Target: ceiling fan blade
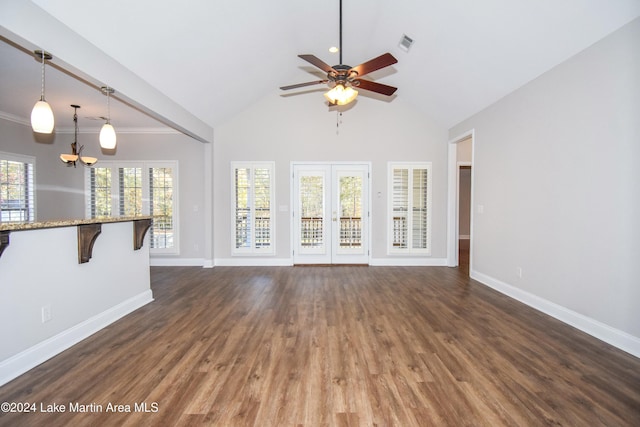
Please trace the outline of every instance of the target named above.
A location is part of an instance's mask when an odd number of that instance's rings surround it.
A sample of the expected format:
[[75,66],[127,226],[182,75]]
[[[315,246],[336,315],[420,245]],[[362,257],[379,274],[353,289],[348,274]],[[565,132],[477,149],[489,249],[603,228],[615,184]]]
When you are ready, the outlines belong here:
[[331,71],[335,72],[335,71],[331,66],[327,64],[323,61],[315,56],[310,54],[305,54],[301,55],[297,55],[303,59],[322,70],[328,73]]
[[367,80],[355,80],[359,83],[357,86],[353,85],[358,89],[362,89],[366,90],[371,91],[385,95],[390,96],[397,90],[397,88],[379,83]]
[[281,90],[288,90],[302,87],[314,85],[319,84],[326,83],[329,81],[327,80],[317,80],[319,81],[315,81],[309,82],[296,84],[280,87]]
[[391,65],[398,62],[396,58],[388,52],[382,55],[352,68],[350,71],[355,71],[358,73],[358,77],[361,77],[372,72]]

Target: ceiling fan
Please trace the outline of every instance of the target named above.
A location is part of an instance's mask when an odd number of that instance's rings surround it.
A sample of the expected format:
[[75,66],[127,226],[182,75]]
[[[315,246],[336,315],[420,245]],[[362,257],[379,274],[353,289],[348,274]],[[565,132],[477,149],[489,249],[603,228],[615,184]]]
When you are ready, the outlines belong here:
[[332,89],[324,95],[331,105],[345,105],[353,101],[359,92],[353,88],[363,89],[388,96],[393,95],[398,88],[367,80],[363,80],[362,77],[370,73],[398,62],[389,52],[354,67],[342,63],[342,0],[340,0],[339,31],[339,43],[340,64],[331,66],[315,56],[310,54],[297,55],[301,58],[327,73],[326,79],[280,87],[281,90],[289,90],[319,84],[328,84]]

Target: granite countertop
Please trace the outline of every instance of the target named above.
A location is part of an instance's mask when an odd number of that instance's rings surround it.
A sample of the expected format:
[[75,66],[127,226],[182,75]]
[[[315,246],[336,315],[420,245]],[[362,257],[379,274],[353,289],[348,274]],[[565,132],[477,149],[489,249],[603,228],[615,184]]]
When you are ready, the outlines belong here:
[[152,219],[152,216],[146,215],[148,216],[129,216],[107,217],[102,217],[90,219],[70,219],[54,220],[38,222],[16,222],[0,223],[0,231],[16,231],[42,229],[73,226],[89,224],[96,224],[120,222],[124,222],[137,220]]

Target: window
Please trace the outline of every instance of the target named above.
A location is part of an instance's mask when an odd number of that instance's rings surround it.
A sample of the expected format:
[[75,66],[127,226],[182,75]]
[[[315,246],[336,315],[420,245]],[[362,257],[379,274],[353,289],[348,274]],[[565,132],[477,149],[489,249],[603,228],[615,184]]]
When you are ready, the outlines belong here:
[[389,186],[390,190],[389,211],[389,253],[420,254],[430,254],[431,226],[431,162],[423,163],[395,163],[389,165]]
[[136,216],[142,214],[142,167],[118,167],[119,191],[119,214],[126,216]]
[[232,187],[233,201],[232,205],[233,233],[232,239],[233,243],[232,254],[274,254],[274,221],[275,217],[273,208],[274,186],[274,162],[241,163],[232,161]]
[[34,187],[35,163],[35,158],[28,156],[18,155],[0,152],[0,222],[27,221],[35,221],[35,191]]
[[153,226],[150,230],[151,242],[151,247],[159,249],[169,249],[174,247],[175,229],[174,213],[174,168],[168,167],[148,167],[149,179],[149,214],[154,216]]
[[95,167],[88,170],[90,182],[90,200],[88,217],[93,218],[112,215],[111,188],[111,168],[105,167]]
[[149,231],[151,253],[166,253],[177,254],[179,250],[178,239],[178,231],[176,225],[177,207],[177,162],[114,162],[102,161],[101,166],[87,169],[87,216],[93,218],[104,216],[133,216],[150,215],[154,216],[152,225]]

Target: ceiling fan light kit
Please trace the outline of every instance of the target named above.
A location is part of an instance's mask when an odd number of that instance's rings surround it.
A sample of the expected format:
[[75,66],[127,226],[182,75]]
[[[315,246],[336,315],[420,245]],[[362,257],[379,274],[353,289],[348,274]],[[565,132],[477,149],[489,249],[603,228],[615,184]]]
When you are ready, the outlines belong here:
[[91,166],[97,163],[98,159],[94,157],[84,156],[81,155],[84,147],[83,145],[79,146],[77,141],[78,137],[77,110],[81,106],[72,104],[71,107],[74,108],[74,113],[73,117],[74,125],[74,142],[71,144],[72,152],[71,154],[61,154],[60,159],[69,166],[76,167],[77,161],[86,166]]
[[346,86],[346,87],[342,84],[337,84],[334,88],[324,94],[325,98],[329,101],[330,104],[339,105],[346,105],[353,101],[358,96],[358,92],[350,86]]
[[340,57],[340,64],[331,66],[315,56],[310,54],[297,55],[302,59],[310,63],[328,74],[326,79],[280,87],[281,90],[289,90],[317,84],[327,84],[334,85],[332,89],[324,94],[325,97],[331,105],[346,105],[356,99],[358,92],[355,87],[388,96],[394,95],[397,88],[368,80],[360,79],[365,75],[391,65],[397,63],[397,59],[388,52],[357,66],[353,67],[343,64],[342,57],[342,1],[340,0],[339,31],[340,44],[338,50]]
[[42,62],[41,85],[41,97],[39,101],[37,101],[32,110],[31,117],[31,123],[33,131],[37,133],[50,134],[53,132],[54,124],[55,122],[53,113],[50,106],[45,99],[45,60],[52,60],[52,55],[42,50],[36,50],[34,53],[36,57],[41,58]]

